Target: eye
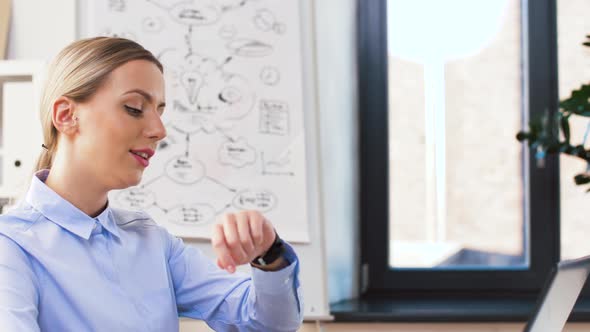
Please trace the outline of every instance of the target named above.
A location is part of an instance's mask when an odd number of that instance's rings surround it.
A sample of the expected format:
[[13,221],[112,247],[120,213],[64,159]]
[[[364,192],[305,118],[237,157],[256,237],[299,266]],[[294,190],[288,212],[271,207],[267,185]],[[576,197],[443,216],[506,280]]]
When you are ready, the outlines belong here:
[[136,115],[140,115],[144,112],[142,110],[131,107],[127,105],[124,105],[125,109],[130,113],[133,115],[138,116]]

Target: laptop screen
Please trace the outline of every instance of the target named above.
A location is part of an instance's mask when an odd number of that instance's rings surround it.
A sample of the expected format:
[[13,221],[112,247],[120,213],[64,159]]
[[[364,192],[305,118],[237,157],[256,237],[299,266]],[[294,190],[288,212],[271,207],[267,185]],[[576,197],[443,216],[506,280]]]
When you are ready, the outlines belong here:
[[587,279],[590,269],[590,259],[586,258],[585,259],[560,263],[552,276],[552,279],[545,289],[540,299],[533,317],[527,325],[524,332],[558,332],[562,331],[581,291]]

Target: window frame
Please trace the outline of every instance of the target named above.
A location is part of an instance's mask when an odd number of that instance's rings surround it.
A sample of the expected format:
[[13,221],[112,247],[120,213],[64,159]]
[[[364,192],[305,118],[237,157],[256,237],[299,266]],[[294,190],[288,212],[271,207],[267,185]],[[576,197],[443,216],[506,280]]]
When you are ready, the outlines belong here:
[[[544,167],[539,169],[534,161],[534,154],[523,144],[523,169],[528,168],[528,173],[523,171],[524,213],[523,218],[528,224],[529,237],[525,243],[529,248],[529,269],[470,270],[402,269],[390,270],[388,262],[389,243],[388,118],[387,0],[357,0],[358,24],[357,36],[359,95],[360,210],[361,252],[360,292],[363,299],[408,296],[446,296],[450,293],[456,296],[497,296],[501,294],[535,296],[542,288],[550,271],[560,256],[559,157],[554,155],[547,156]],[[557,30],[556,0],[522,0],[522,52],[524,61],[521,65],[523,77],[522,91],[523,101],[523,123],[528,123],[528,118],[537,116],[549,109],[550,113],[558,111]],[[513,144],[520,144],[515,138]]]

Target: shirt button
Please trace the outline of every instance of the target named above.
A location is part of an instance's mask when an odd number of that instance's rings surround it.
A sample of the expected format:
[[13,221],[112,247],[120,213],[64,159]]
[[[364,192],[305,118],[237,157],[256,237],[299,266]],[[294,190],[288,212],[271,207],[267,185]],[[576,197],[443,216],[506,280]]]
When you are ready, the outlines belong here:
[[102,227],[100,223],[98,221],[96,222],[95,223],[93,227],[93,233],[100,233],[102,231]]

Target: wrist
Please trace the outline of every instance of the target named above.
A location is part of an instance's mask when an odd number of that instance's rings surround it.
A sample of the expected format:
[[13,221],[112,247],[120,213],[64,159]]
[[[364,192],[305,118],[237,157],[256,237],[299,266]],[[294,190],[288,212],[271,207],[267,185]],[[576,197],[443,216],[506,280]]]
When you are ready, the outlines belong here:
[[285,257],[281,256],[273,262],[269,264],[265,265],[261,265],[251,262],[250,264],[251,266],[260,270],[267,271],[277,271],[282,269],[288,266],[290,264],[289,263]]
[[283,256],[285,250],[284,245],[282,240],[275,231],[275,237],[274,241],[268,250],[259,256],[255,258],[251,261],[251,265],[255,267],[260,267],[273,266],[281,265],[279,264],[275,264],[278,260],[282,260],[286,261]]

